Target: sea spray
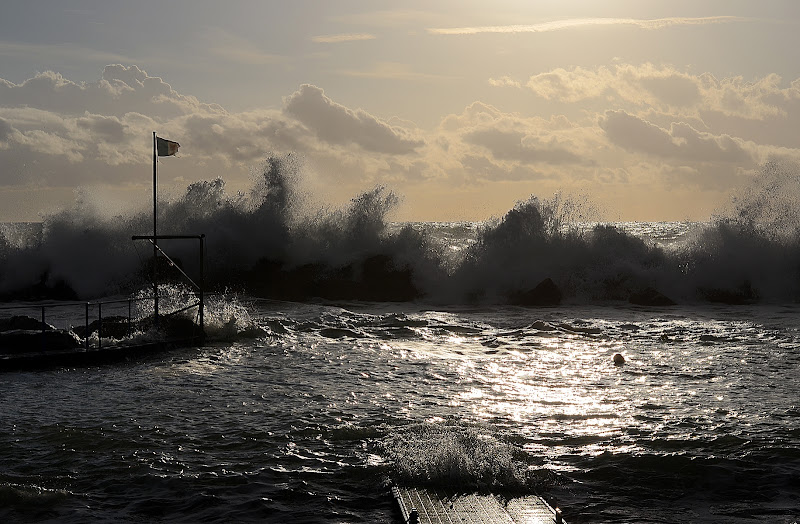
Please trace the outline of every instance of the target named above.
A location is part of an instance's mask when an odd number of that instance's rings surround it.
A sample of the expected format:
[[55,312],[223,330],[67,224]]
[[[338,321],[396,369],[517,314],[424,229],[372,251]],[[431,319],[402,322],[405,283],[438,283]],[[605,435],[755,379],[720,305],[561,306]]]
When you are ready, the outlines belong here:
[[436,422],[410,425],[384,438],[380,446],[390,465],[392,482],[402,485],[423,486],[470,491],[535,492],[554,481],[553,474],[534,466],[535,458],[509,443],[503,441],[491,430],[482,431],[480,427],[454,422]]
[[[663,295],[678,303],[719,302],[792,302],[800,299],[800,222],[792,204],[800,197],[800,167],[788,162],[769,162],[723,213],[678,240],[672,237],[668,246],[635,234],[618,225],[592,222],[591,205],[558,195],[551,199],[530,198],[521,202],[498,220],[456,228],[439,224],[398,224],[390,221],[400,197],[387,188],[377,187],[359,194],[341,208],[311,207],[309,196],[299,189],[304,166],[295,156],[269,157],[257,170],[250,191],[227,194],[223,178],[192,183],[180,197],[159,203],[159,221],[165,234],[205,234],[205,282],[209,290],[231,289],[244,295],[293,300],[313,299],[398,301],[421,300],[431,303],[513,303],[544,281],[551,281],[565,304],[628,301],[634,297]],[[130,241],[131,234],[147,234],[152,220],[147,212],[104,218],[85,200],[74,208],[46,218],[35,240],[23,241],[4,232],[0,246],[0,296],[6,299],[63,298],[90,298],[145,288],[152,273],[150,244]],[[198,276],[200,259],[196,243],[165,239],[160,245],[186,274]],[[159,263],[159,278],[171,281],[169,264]]]
[[505,302],[516,293],[531,289],[544,279],[551,279],[573,299],[584,300],[626,299],[629,294],[639,288],[655,285],[657,271],[667,262],[661,250],[611,225],[598,225],[588,230],[577,227],[576,219],[584,218],[577,203],[557,196],[550,200],[543,200],[533,197],[527,201],[519,203],[498,222],[481,231],[476,243],[468,249],[463,263],[454,275],[454,281],[474,299],[492,302]]
[[[158,212],[163,234],[206,234],[206,282],[209,288],[237,287],[245,293],[304,299],[320,296],[334,298],[411,299],[421,294],[414,275],[437,273],[438,257],[427,255],[430,248],[424,234],[407,227],[395,234],[387,232],[388,215],[399,201],[395,193],[379,187],[357,196],[343,209],[309,211],[297,191],[298,162],[291,155],[266,159],[249,193],[226,194],[223,179],[191,183],[182,197],[159,204]],[[0,254],[0,292],[7,298],[54,298],[58,285],[68,289],[70,298],[90,298],[143,287],[151,274],[149,245],[131,243],[131,234],[146,234],[150,223],[146,213],[103,219],[89,206],[79,204],[76,208],[46,218],[39,245],[17,249],[4,240]],[[200,259],[196,245],[184,241],[164,240],[159,244],[187,274],[198,275]]]
[[794,302],[800,299],[800,212],[796,209],[800,197],[800,164],[784,161],[770,161],[764,165],[748,185],[739,189],[729,205],[706,226],[698,229],[674,255],[675,262],[682,270],[682,282],[675,282],[688,294],[694,291],[697,298],[718,302],[747,303],[758,301],[777,302]]

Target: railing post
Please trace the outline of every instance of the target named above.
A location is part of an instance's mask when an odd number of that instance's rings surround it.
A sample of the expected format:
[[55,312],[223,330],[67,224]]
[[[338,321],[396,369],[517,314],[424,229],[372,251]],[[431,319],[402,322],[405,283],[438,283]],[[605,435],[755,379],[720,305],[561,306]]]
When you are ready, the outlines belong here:
[[45,306],[42,306],[41,309],[41,349],[42,351],[46,350],[45,327],[46,326],[45,319]]
[[90,306],[89,302],[86,302],[85,307],[85,344],[86,350],[89,350],[89,306]]
[[131,325],[132,321],[132,299],[128,298],[128,331],[127,335],[131,337],[132,329]]
[[205,235],[201,233],[200,238],[200,286],[199,309],[199,319],[201,330],[201,334],[204,335],[204,239]]

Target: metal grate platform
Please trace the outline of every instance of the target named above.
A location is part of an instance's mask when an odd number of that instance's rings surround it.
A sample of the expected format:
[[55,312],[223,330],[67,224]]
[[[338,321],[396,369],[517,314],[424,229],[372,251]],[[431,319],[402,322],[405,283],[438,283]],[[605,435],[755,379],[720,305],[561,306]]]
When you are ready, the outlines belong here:
[[556,511],[538,496],[528,496],[509,500],[508,502],[494,495],[460,494],[438,490],[393,487],[392,492],[400,508],[405,523],[410,524],[478,524],[553,524],[564,520],[556,520]]

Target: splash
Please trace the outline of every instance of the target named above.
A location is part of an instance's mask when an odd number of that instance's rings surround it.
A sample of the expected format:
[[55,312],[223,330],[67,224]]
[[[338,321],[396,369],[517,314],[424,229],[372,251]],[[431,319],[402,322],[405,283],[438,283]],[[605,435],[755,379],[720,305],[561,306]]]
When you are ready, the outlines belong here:
[[[263,163],[248,193],[226,194],[224,179],[192,183],[178,200],[160,203],[158,221],[172,233],[206,234],[206,283],[213,289],[232,288],[278,298],[306,299],[318,296],[333,298],[362,298],[378,300],[409,300],[421,294],[414,278],[438,271],[437,257],[428,255],[430,250],[425,234],[407,227],[390,234],[388,216],[400,200],[394,193],[379,186],[356,197],[345,208],[309,210],[297,188],[302,163],[291,155],[269,158]],[[130,242],[131,234],[145,234],[152,223],[146,212],[106,219],[82,201],[73,209],[46,218],[38,244],[16,247],[3,235],[0,244],[0,296],[7,298],[88,298],[131,291],[145,286],[151,272],[149,251]],[[160,241],[161,245],[187,274],[198,275],[200,270],[196,246],[186,242]]]
[[[400,197],[381,186],[358,195],[342,208],[313,207],[299,185],[305,168],[298,156],[269,157],[255,171],[250,191],[228,195],[224,179],[194,182],[180,197],[159,204],[159,221],[173,233],[206,233],[206,285],[211,290],[228,289],[243,295],[291,300],[317,299],[391,301],[424,300],[433,303],[515,303],[531,305],[626,301],[650,305],[705,302],[748,303],[757,301],[792,302],[800,299],[800,212],[795,204],[800,196],[800,166],[786,162],[769,162],[716,218],[667,243],[658,243],[617,224],[595,223],[588,203],[558,195],[551,199],[531,198],[518,204],[498,220],[465,226],[433,224],[397,224],[390,219]],[[131,234],[145,234],[151,226],[151,217],[145,212],[105,219],[85,198],[75,208],[49,217],[27,237],[5,226],[0,235],[0,299],[89,298],[133,292],[146,286],[151,273],[151,251],[130,241]],[[164,241],[162,246],[188,275],[201,272],[196,244]],[[163,264],[162,278],[169,281],[171,269]]]
[[412,425],[384,439],[382,447],[392,466],[393,481],[402,485],[427,486],[470,491],[519,491],[534,492],[552,481],[550,474],[539,470],[529,463],[530,457],[519,449],[478,428],[457,424],[448,424],[443,422]]

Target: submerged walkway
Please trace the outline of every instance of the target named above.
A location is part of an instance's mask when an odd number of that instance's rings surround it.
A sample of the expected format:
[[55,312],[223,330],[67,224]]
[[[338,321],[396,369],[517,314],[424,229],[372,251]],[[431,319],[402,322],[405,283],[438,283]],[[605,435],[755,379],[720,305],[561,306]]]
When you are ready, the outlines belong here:
[[400,508],[405,523],[412,524],[471,524],[475,523],[490,524],[548,524],[563,523],[559,514],[540,497],[533,495],[505,501],[496,495],[460,494],[438,490],[393,487],[392,492]]

